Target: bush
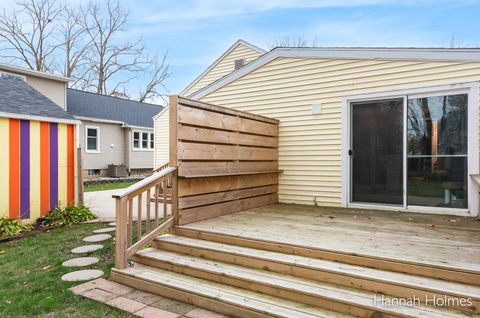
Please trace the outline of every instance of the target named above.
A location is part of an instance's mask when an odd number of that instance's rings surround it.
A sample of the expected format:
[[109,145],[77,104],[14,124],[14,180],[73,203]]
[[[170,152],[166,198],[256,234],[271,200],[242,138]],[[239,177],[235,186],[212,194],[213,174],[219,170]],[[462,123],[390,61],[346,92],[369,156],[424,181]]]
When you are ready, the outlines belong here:
[[32,226],[29,224],[25,224],[20,222],[19,220],[5,217],[0,217],[0,237],[9,236],[13,236],[18,235],[24,232],[27,232],[32,230]]
[[92,213],[88,207],[81,205],[77,206],[70,206],[63,208],[58,207],[50,211],[45,215],[41,217],[36,220],[36,227],[39,228],[55,226],[66,226],[94,219],[96,218],[96,215]]

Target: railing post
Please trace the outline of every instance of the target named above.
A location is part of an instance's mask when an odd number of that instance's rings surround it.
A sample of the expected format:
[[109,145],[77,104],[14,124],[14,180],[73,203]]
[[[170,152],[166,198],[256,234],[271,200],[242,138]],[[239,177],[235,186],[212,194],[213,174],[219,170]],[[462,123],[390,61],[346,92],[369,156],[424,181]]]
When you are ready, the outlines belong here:
[[171,205],[172,211],[172,215],[174,219],[174,225],[179,225],[178,203],[178,170],[175,170],[172,175],[172,188],[171,201],[172,207]]
[[127,197],[115,197],[116,204],[116,230],[115,253],[115,268],[119,269],[123,269],[127,267],[127,247],[128,249],[127,240]]

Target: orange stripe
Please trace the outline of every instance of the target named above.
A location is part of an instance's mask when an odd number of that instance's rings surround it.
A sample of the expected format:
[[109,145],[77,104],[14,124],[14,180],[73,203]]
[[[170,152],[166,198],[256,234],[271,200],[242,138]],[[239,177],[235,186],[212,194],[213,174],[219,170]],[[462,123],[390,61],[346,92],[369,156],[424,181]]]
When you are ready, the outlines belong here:
[[16,119],[9,119],[9,128],[10,132],[9,139],[9,150],[10,148],[9,157],[10,166],[9,177],[9,186],[10,190],[9,201],[9,216],[12,218],[18,219],[20,214],[19,215],[20,207],[20,121]]
[[45,122],[41,122],[40,125],[40,207],[41,215],[45,215],[50,209],[50,162],[49,158],[50,154],[49,139],[49,123]]
[[75,203],[74,200],[74,125],[68,125],[67,128],[67,204],[70,205]]

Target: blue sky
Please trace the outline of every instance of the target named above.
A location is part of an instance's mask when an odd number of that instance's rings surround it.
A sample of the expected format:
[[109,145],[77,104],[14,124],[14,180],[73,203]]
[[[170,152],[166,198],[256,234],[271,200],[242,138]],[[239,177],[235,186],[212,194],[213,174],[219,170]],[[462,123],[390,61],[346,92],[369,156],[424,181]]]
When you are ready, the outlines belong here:
[[157,52],[168,50],[172,76],[166,84],[171,94],[178,93],[235,41],[240,38],[266,49],[276,38],[287,36],[301,36],[309,40],[316,38],[317,45],[326,46],[414,46],[429,47],[448,46],[452,33],[462,46],[480,46],[480,1],[410,1],[406,0],[400,1],[370,0],[330,1],[287,1],[250,0],[236,1],[152,1],[126,1],[131,11],[131,35],[141,34],[150,50]]
[[[123,36],[136,38],[141,35],[149,52],[159,54],[168,50],[172,75],[166,84],[170,94],[177,94],[234,42],[240,38],[266,49],[275,39],[285,36],[300,36],[308,40],[316,39],[317,44],[323,46],[406,46],[431,47],[448,46],[452,33],[462,46],[471,47],[480,46],[480,1],[464,0],[449,1],[445,0],[402,1],[388,0],[222,0],[121,0],[121,4],[131,11],[129,29]],[[0,0],[0,3],[11,4],[16,0]],[[69,3],[82,3],[86,0],[70,0]]]

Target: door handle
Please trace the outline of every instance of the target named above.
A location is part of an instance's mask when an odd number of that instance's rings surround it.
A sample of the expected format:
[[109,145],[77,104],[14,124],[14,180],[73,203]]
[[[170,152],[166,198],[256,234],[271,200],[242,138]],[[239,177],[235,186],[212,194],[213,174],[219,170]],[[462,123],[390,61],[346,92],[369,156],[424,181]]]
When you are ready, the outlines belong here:
[[348,150],[348,155],[351,156],[353,155],[353,150],[349,149],[351,150]]

